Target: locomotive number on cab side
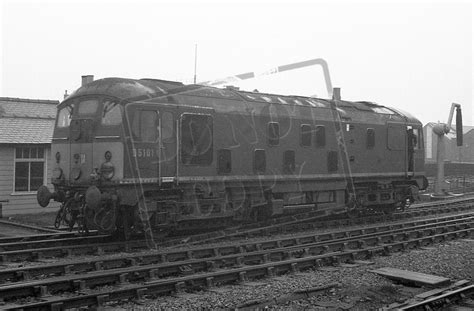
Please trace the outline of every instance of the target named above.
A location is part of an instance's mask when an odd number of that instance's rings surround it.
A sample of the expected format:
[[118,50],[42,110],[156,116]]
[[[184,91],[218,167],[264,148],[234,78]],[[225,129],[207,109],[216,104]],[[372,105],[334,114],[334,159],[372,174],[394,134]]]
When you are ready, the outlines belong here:
[[137,157],[141,158],[146,157],[155,157],[157,153],[154,148],[132,148],[132,153],[133,157]]

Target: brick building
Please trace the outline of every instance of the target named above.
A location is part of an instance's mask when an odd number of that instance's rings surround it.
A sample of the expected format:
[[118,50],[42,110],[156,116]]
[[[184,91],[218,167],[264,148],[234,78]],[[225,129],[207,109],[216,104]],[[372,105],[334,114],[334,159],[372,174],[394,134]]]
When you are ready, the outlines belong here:
[[[37,212],[42,210],[36,202],[36,191],[38,187],[44,184],[52,188],[50,184],[51,168],[51,145],[55,119],[57,101],[13,98],[0,97],[0,201],[8,201],[3,203],[3,217],[13,214]],[[51,204],[47,210],[57,209],[58,204]]]

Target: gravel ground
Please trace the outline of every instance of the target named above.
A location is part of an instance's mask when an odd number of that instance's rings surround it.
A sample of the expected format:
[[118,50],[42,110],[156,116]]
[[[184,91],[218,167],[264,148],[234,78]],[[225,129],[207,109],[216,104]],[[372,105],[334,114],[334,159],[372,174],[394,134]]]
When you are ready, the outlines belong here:
[[[373,264],[364,264],[356,266],[346,265],[336,268],[332,267],[258,280],[242,284],[221,286],[210,290],[149,299],[139,304],[130,302],[106,307],[110,310],[187,310],[232,309],[243,306],[250,301],[261,301],[260,309],[277,310],[373,310],[395,302],[401,302],[429,289],[411,287],[394,284],[392,281],[368,271],[382,267],[390,267],[447,277],[454,281],[462,279],[474,280],[474,240],[457,240],[427,248],[415,250],[409,252],[395,253],[387,257],[377,257],[373,259]],[[318,287],[323,287],[331,284],[330,288],[315,292],[305,297],[292,295],[295,291]]]

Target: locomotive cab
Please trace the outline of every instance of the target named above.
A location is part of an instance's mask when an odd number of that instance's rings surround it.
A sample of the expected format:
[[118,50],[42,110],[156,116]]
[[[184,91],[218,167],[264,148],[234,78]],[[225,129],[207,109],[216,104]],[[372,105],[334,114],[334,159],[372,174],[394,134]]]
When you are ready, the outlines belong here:
[[123,178],[123,145],[122,141],[123,107],[115,100],[107,98],[87,97],[82,97],[63,102],[58,110],[58,116],[53,139],[54,143],[52,149],[56,161],[52,183],[58,186],[64,185],[87,186],[92,181],[104,183],[109,183]]

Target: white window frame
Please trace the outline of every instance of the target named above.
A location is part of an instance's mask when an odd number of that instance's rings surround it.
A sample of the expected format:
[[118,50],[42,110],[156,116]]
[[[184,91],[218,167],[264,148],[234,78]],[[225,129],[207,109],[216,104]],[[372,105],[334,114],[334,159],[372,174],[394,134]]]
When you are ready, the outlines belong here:
[[[47,157],[48,149],[46,146],[42,145],[26,144],[28,145],[15,145],[13,155],[13,170],[12,195],[28,195],[35,194],[37,189],[32,189],[34,190],[29,189],[29,191],[15,191],[16,169],[16,163],[21,162],[44,162],[43,169],[43,185],[45,185],[47,181],[47,171],[48,173],[47,164]],[[16,158],[18,148],[43,148],[43,158]],[[28,188],[30,187],[31,171],[31,165],[28,171]]]

